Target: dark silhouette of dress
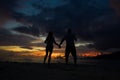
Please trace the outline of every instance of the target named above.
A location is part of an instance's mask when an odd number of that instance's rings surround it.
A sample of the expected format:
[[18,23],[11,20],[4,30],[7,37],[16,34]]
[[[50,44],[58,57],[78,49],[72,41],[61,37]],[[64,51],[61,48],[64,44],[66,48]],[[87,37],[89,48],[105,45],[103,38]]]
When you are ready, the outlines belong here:
[[[52,32],[49,32],[47,37],[45,41],[46,45],[47,43],[46,48],[46,54],[44,58],[44,65],[48,56],[48,64],[50,64],[51,59],[51,55],[53,51],[53,44],[54,42],[57,46],[58,45],[55,40]],[[48,55],[49,53],[49,57]]]
[[77,40],[75,36],[72,32],[71,29],[68,29],[67,33],[63,38],[61,41],[59,46],[61,46],[61,45],[65,39],[66,43],[65,56],[65,60],[67,65],[68,63],[69,54],[71,53],[74,59],[74,64],[77,64],[77,61],[76,50],[75,46],[74,41],[78,41]]

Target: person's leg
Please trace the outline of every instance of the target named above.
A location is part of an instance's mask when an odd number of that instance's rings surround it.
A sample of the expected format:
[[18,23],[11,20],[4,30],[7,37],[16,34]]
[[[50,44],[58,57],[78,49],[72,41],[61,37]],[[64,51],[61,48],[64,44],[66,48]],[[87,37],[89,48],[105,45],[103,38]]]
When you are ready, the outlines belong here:
[[66,64],[68,64],[68,60],[70,52],[71,51],[67,48],[66,47],[65,54],[65,60]]
[[74,61],[74,64],[77,64],[77,59],[76,50],[74,46],[71,50],[72,50],[71,53],[73,57]]
[[44,64],[45,64],[48,54],[48,49],[46,49],[46,53],[44,59]]
[[53,47],[51,47],[50,50],[50,52],[48,60],[48,64],[50,64],[51,60],[51,56],[53,51]]
[[51,56],[52,52],[50,52],[48,60],[48,64],[50,64],[51,60]]

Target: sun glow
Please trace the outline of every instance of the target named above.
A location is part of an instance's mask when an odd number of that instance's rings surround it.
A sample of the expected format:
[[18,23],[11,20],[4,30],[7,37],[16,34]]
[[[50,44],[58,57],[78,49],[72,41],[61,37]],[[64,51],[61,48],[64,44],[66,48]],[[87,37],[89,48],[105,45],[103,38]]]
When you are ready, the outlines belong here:
[[36,50],[31,49],[23,48],[19,46],[0,46],[0,49],[8,51],[17,52],[27,52],[25,51],[32,52]]
[[[29,55],[30,56],[39,56],[37,57],[42,56],[46,55],[45,54],[45,47],[40,47],[34,46],[28,47],[14,46],[0,46],[0,49],[3,50],[9,51],[13,52],[17,54],[18,53],[28,53],[26,54],[22,54],[20,55],[27,56]],[[80,54],[78,54],[78,56],[85,57],[94,57],[100,55],[101,55],[101,53],[97,51],[90,51],[92,52],[87,52]],[[63,56],[64,56],[64,51],[63,48],[61,52],[59,49],[55,48],[53,52],[52,57]]]
[[[2,57],[3,61],[10,61],[25,62],[38,62],[43,61],[44,57],[46,53],[45,51],[45,47],[41,47],[33,46],[28,47],[14,46],[0,46],[0,48],[1,52],[0,57]],[[55,61],[60,59],[62,58],[63,60],[65,56],[64,49],[65,48],[60,49],[56,48],[55,47],[51,56],[52,57],[52,61]],[[100,55],[101,55],[101,53],[97,51],[91,51],[89,52],[83,52],[85,53],[79,52],[77,53],[78,57],[94,57]]]
[[89,52],[87,52],[83,54],[79,55],[82,57],[95,57],[99,55],[101,55],[101,53],[96,51],[91,52],[93,51]]
[[[0,46],[0,49],[3,50],[12,52],[17,54],[18,53],[22,53],[19,55],[26,56],[37,56],[35,57],[45,56],[45,47],[38,47],[34,46],[28,47],[14,46]],[[60,55],[63,56],[63,53],[61,52],[57,52],[58,49],[54,49],[52,56],[52,57],[56,57]]]

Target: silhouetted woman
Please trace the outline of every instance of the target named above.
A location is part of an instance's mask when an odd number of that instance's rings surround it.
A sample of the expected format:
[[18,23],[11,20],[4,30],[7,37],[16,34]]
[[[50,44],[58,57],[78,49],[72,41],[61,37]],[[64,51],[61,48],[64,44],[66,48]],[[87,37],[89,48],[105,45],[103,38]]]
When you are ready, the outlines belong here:
[[51,55],[53,51],[53,44],[56,43],[54,44],[58,45],[55,40],[53,34],[53,32],[49,32],[47,37],[45,41],[46,45],[47,43],[46,48],[46,54],[44,58],[44,65],[48,56],[48,64],[50,64],[51,59]]

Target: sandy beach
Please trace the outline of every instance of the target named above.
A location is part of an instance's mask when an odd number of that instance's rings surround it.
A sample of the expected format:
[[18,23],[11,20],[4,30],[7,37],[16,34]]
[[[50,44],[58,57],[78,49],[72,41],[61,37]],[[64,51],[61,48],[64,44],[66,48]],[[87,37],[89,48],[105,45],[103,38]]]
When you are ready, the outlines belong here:
[[49,67],[47,64],[37,63],[21,63],[11,62],[13,63],[9,62],[1,62],[0,65],[0,80],[120,80],[120,66],[112,66],[105,64],[107,65],[98,64],[100,65],[84,64],[79,64],[76,66],[75,66],[72,64],[66,65],[63,63],[52,63]]

